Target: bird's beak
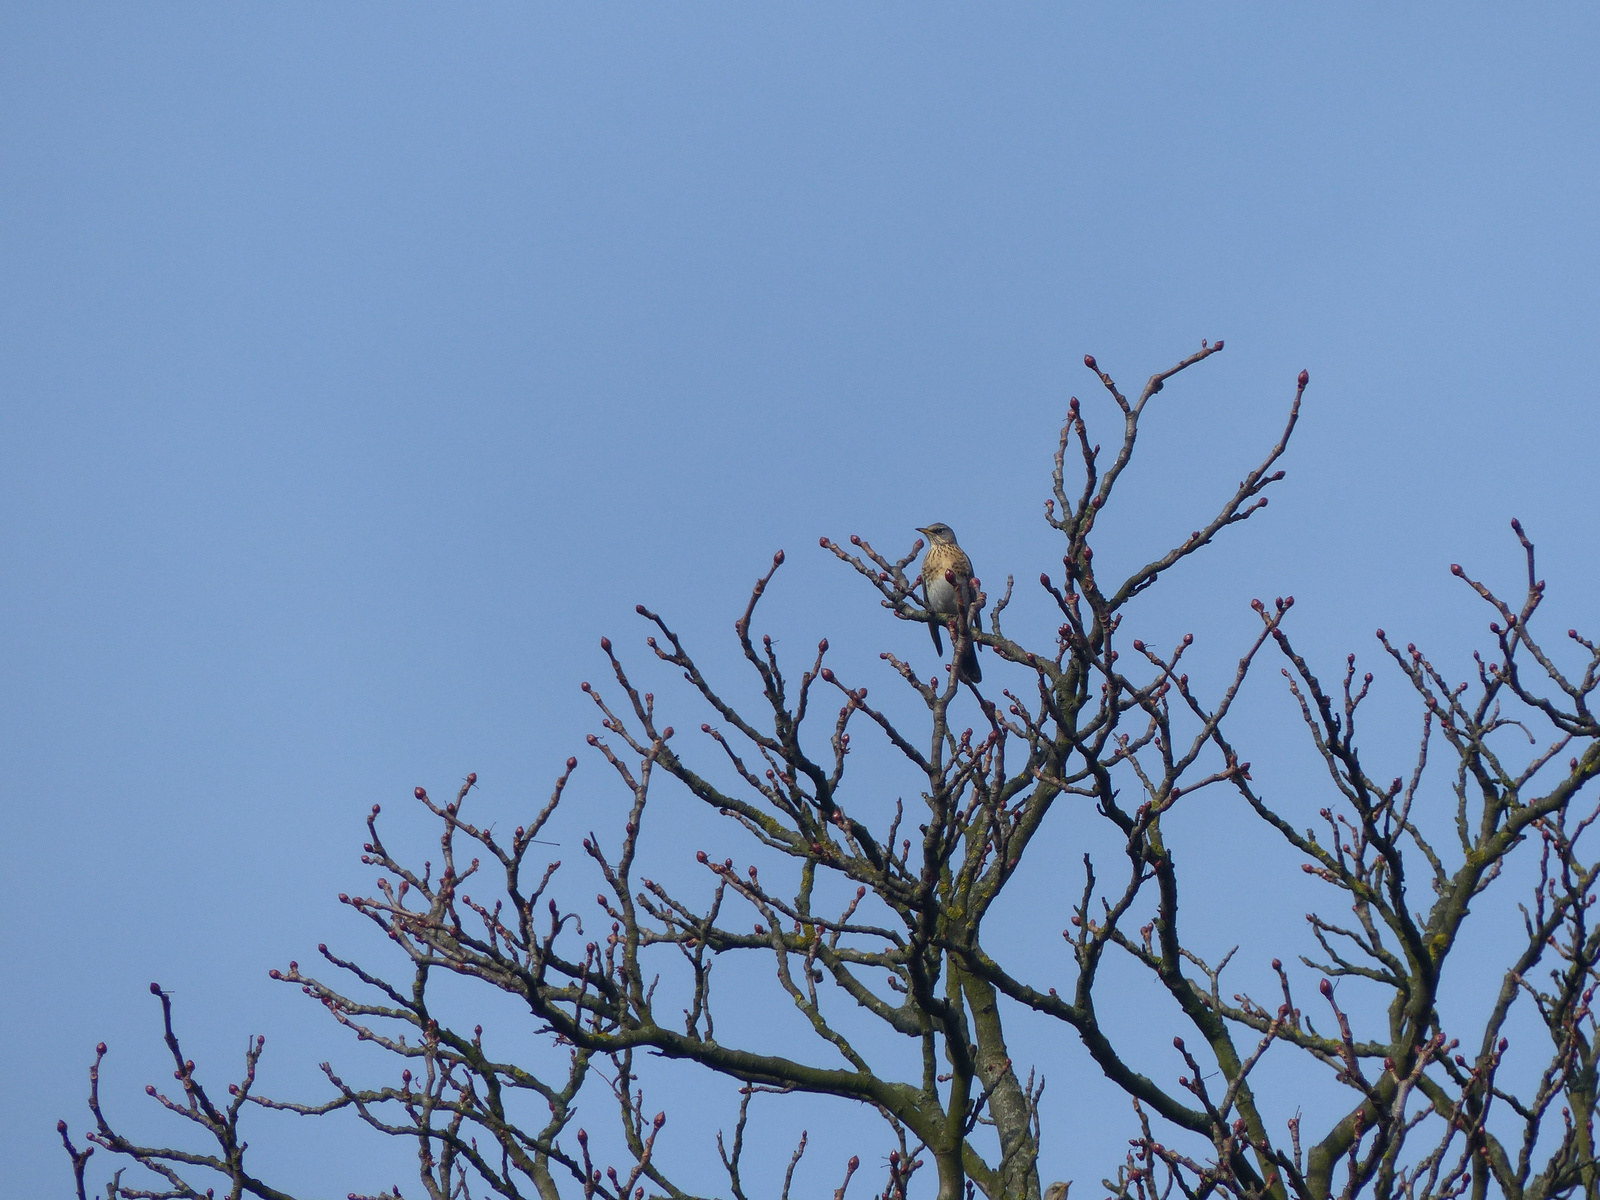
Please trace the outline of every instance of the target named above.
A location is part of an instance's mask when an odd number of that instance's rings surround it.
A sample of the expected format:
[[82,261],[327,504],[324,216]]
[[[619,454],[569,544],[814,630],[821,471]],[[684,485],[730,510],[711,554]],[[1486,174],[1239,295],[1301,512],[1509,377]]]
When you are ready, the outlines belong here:
[[927,528],[921,527],[917,527],[917,532],[927,535],[931,537],[932,536],[929,532]]

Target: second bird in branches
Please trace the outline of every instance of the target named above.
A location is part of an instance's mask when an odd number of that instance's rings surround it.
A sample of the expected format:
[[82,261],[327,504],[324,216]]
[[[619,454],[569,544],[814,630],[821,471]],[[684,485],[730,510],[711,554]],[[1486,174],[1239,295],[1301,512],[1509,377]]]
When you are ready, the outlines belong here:
[[[972,564],[968,556],[958,544],[954,533],[947,524],[935,523],[917,530],[930,539],[923,561],[922,574],[928,609],[939,617],[960,619],[958,615],[966,612],[974,597]],[[962,678],[974,683],[981,681],[982,675],[976,654],[977,643],[969,639],[958,663]],[[928,626],[936,649],[942,656],[941,624],[933,623]],[[981,613],[974,616],[973,627],[981,631]]]

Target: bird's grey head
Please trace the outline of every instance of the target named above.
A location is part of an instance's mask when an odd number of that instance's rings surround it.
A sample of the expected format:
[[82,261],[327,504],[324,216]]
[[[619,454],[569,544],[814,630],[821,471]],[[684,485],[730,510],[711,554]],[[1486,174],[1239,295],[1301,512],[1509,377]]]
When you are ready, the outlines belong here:
[[935,543],[953,543],[957,540],[954,532],[949,526],[941,522],[937,522],[926,527],[919,527],[918,532],[925,534]]

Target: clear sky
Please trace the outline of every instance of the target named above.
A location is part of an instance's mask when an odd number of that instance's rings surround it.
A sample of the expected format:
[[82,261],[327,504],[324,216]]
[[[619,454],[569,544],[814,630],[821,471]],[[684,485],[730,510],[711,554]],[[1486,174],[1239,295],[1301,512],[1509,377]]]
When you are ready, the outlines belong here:
[[[821,533],[903,547],[931,519],[953,524],[985,578],[1031,578],[1059,557],[1037,515],[1068,394],[1097,403],[1084,352],[1130,384],[1213,338],[1228,348],[1161,399],[1136,502],[1120,517],[1130,556],[1192,526],[1269,445],[1302,366],[1313,380],[1288,479],[1264,517],[1182,578],[1150,620],[1235,652],[1253,595],[1296,594],[1307,643],[1332,661],[1385,625],[1458,652],[1483,622],[1445,573],[1453,560],[1514,586],[1513,514],[1542,546],[1557,622],[1596,615],[1600,417],[1592,377],[1600,303],[1600,14],[1592,5],[726,5],[63,4],[14,1],[0,8],[0,768],[7,847],[0,1038],[0,1192],[41,1197],[69,1186],[53,1123],[84,1127],[85,1069],[104,1038],[113,1110],[140,1129],[144,1082],[162,1079],[151,979],[167,985],[209,1079],[235,1072],[247,1033],[266,1033],[271,1091],[317,1095],[316,1060],[351,1053],[319,1013],[265,974],[325,940],[379,953],[334,895],[367,887],[360,820],[379,801],[404,830],[411,787],[446,793],[470,770],[508,824],[539,797],[594,723],[576,684],[601,672],[600,634],[641,653],[634,603],[648,600],[731,674],[730,624],[773,549],[790,552],[766,626],[801,647],[825,631],[856,653],[866,682],[882,647],[925,649],[815,547]],[[413,1176],[411,1147],[306,1126],[263,1127],[261,1170],[308,1194],[335,1195]],[[1105,1142],[1073,1143],[1066,1122],[1123,1120],[1065,1074],[1052,1084],[1046,1160],[1056,1176],[1099,1179]],[[614,822],[614,798],[593,767],[557,837]]]

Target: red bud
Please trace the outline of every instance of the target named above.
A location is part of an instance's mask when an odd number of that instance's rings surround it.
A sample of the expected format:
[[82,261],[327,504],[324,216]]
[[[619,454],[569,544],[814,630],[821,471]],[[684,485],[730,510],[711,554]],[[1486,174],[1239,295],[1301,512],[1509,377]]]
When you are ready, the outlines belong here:
[[[1303,389],[1309,384],[1309,372],[1303,368],[1298,377],[1298,386]],[[1218,343],[1219,347],[1222,343]]]
[[1095,357],[1091,354],[1086,354],[1083,359],[1085,366],[1094,371],[1098,372],[1098,367]]

